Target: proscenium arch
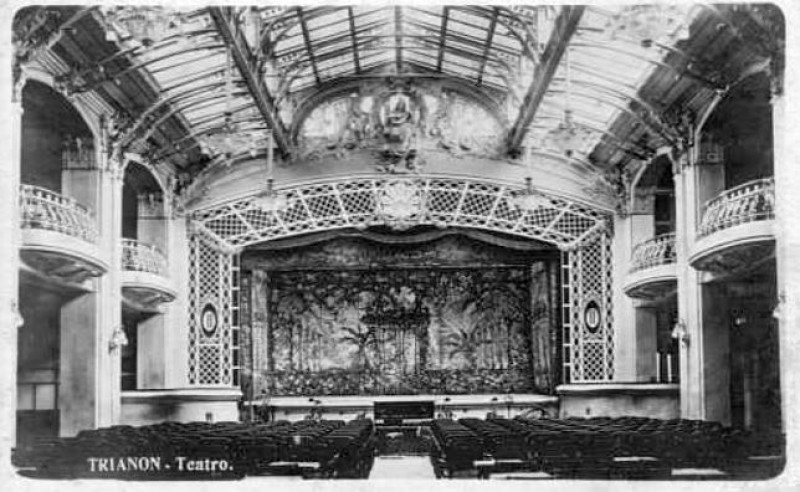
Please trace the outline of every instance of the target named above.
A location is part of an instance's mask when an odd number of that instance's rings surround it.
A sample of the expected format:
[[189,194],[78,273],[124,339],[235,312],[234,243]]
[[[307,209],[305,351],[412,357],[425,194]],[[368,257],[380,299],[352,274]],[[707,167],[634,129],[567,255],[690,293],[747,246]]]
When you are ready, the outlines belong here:
[[[563,197],[546,195],[547,204],[532,210],[519,210],[510,200],[520,192],[520,188],[483,180],[435,176],[380,176],[307,182],[282,189],[278,193],[286,198],[287,206],[276,213],[259,208],[255,194],[193,211],[191,215],[193,225],[212,239],[222,248],[233,251],[266,241],[327,230],[353,228],[362,229],[373,226],[388,226],[400,230],[419,225],[428,225],[442,228],[455,227],[486,230],[538,240],[568,251],[589,243],[601,234],[605,234],[609,213]],[[399,217],[395,204],[415,203],[412,211]]]

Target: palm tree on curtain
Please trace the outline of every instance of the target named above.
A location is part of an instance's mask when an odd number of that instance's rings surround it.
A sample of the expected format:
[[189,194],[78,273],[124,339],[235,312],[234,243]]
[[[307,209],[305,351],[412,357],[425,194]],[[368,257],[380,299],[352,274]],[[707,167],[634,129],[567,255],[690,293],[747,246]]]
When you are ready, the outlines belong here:
[[447,358],[451,360],[460,355],[466,361],[468,368],[473,369],[477,367],[477,353],[482,343],[486,343],[481,338],[478,328],[477,319],[475,315],[475,303],[469,303],[463,310],[459,310],[451,308],[447,310],[443,317],[444,325],[448,332],[444,337],[443,344],[450,349]]
[[374,330],[363,330],[363,325],[358,324],[354,327],[350,326],[342,326],[341,330],[343,334],[340,339],[343,342],[352,346],[356,347],[356,355],[352,363],[355,369],[361,371],[367,371],[371,369],[371,364],[367,355],[367,347],[373,339]]

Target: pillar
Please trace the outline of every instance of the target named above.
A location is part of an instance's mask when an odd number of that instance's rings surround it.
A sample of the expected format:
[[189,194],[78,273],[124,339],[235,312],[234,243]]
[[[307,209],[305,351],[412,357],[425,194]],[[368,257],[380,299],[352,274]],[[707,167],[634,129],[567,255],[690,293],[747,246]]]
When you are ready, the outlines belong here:
[[699,275],[689,264],[689,255],[695,240],[697,219],[697,202],[695,190],[696,174],[690,165],[692,160],[689,155],[683,154],[678,160],[674,177],[675,183],[676,215],[676,255],[678,298],[678,321],[673,336],[685,333],[685,336],[679,336],[680,368],[680,405],[682,418],[702,419],[702,379],[700,369],[702,365],[702,356],[700,340],[701,307],[699,301]]
[[13,375],[5,378],[3,393],[4,409],[0,423],[6,431],[0,438],[0,444],[5,450],[14,447],[16,441],[17,361],[18,331],[22,321],[18,308],[18,282],[20,234],[18,217],[21,155],[21,132],[23,108],[21,95],[25,80],[22,74],[19,81],[15,80],[10,108],[9,118],[2,118],[3,133],[10,136],[11,155],[7,164],[0,166],[0,209],[8,211],[5,220],[0,220],[0,236],[7,239],[0,242],[0,264],[5,265],[7,274],[0,284],[0,326],[5,328],[0,330],[0,341],[6,349],[0,369],[6,375]]
[[[728,388],[730,375],[726,298],[712,286],[703,284],[705,275],[691,267],[689,259],[697,239],[697,231],[702,219],[704,204],[725,190],[725,174],[723,164],[700,162],[697,147],[692,147],[680,157],[676,167],[675,183],[676,209],[676,250],[678,274],[678,321],[675,332],[680,341],[680,376],[681,414],[682,418],[713,420],[726,423],[730,423],[730,401]],[[694,143],[702,139],[698,129],[693,138]]]
[[[800,251],[800,229],[796,221],[797,212],[800,208],[800,177],[797,172],[797,158],[792,163],[792,153],[786,141],[787,134],[792,128],[786,114],[798,114],[799,108],[796,99],[790,108],[782,91],[774,90],[772,96],[775,194],[776,198],[776,264],[778,297],[774,314],[778,324],[779,351],[781,374],[780,379],[782,427],[787,436],[798,430],[797,411],[800,400],[796,384],[790,384],[791,376],[800,372],[796,348],[800,346],[800,333],[797,329],[800,318],[800,308],[797,301],[800,297],[800,263],[795,252]],[[787,450],[789,456],[793,455],[792,450]],[[792,446],[790,438],[788,446]],[[797,72],[796,66],[792,71]]]
[[108,159],[105,153],[99,148],[99,167],[88,169],[70,169],[64,171],[62,177],[64,192],[94,211],[99,231],[98,249],[110,267],[107,273],[93,280],[93,291],[70,300],[61,309],[61,346],[60,357],[61,383],[59,393],[61,420],[61,435],[72,436],[81,430],[112,425],[119,421],[121,404],[120,397],[120,348],[114,346],[115,334],[121,330],[121,289],[120,276],[121,254],[122,175],[120,163]]

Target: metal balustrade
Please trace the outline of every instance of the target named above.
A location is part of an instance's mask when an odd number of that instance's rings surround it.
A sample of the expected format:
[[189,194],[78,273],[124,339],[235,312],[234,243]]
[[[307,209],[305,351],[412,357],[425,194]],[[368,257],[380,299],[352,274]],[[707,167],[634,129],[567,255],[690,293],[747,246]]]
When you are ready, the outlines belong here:
[[73,198],[64,196],[44,188],[32,185],[22,184],[20,188],[20,227],[24,229],[37,229],[57,232],[79,238],[91,243],[96,243],[98,236],[98,232],[94,217],[87,208],[77,203]]
[[675,233],[667,233],[652,238],[636,245],[633,251],[630,271],[634,272],[658,266],[675,263],[676,259],[675,237]]
[[167,276],[167,263],[165,257],[157,247],[131,239],[123,239],[122,264],[122,269],[126,271],[134,271],[151,273],[161,276]]
[[704,237],[716,232],[738,225],[750,222],[770,219],[774,218],[775,203],[774,178],[766,178],[748,182],[725,191],[716,197],[706,202],[698,232],[698,237]]

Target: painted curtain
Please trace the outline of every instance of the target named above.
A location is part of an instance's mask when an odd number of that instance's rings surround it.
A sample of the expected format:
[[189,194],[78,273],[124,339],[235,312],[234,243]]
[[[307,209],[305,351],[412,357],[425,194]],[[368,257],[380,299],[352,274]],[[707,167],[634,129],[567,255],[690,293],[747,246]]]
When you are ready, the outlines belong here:
[[[527,259],[514,266],[490,262],[457,261],[462,266],[438,265],[393,267],[385,263],[375,268],[338,268],[333,260],[324,268],[270,271],[262,276],[266,298],[266,322],[258,325],[264,348],[254,363],[259,391],[272,395],[329,395],[452,394],[511,392],[552,393],[556,302],[554,279],[556,264],[552,261]],[[467,259],[462,250],[456,257]]]

